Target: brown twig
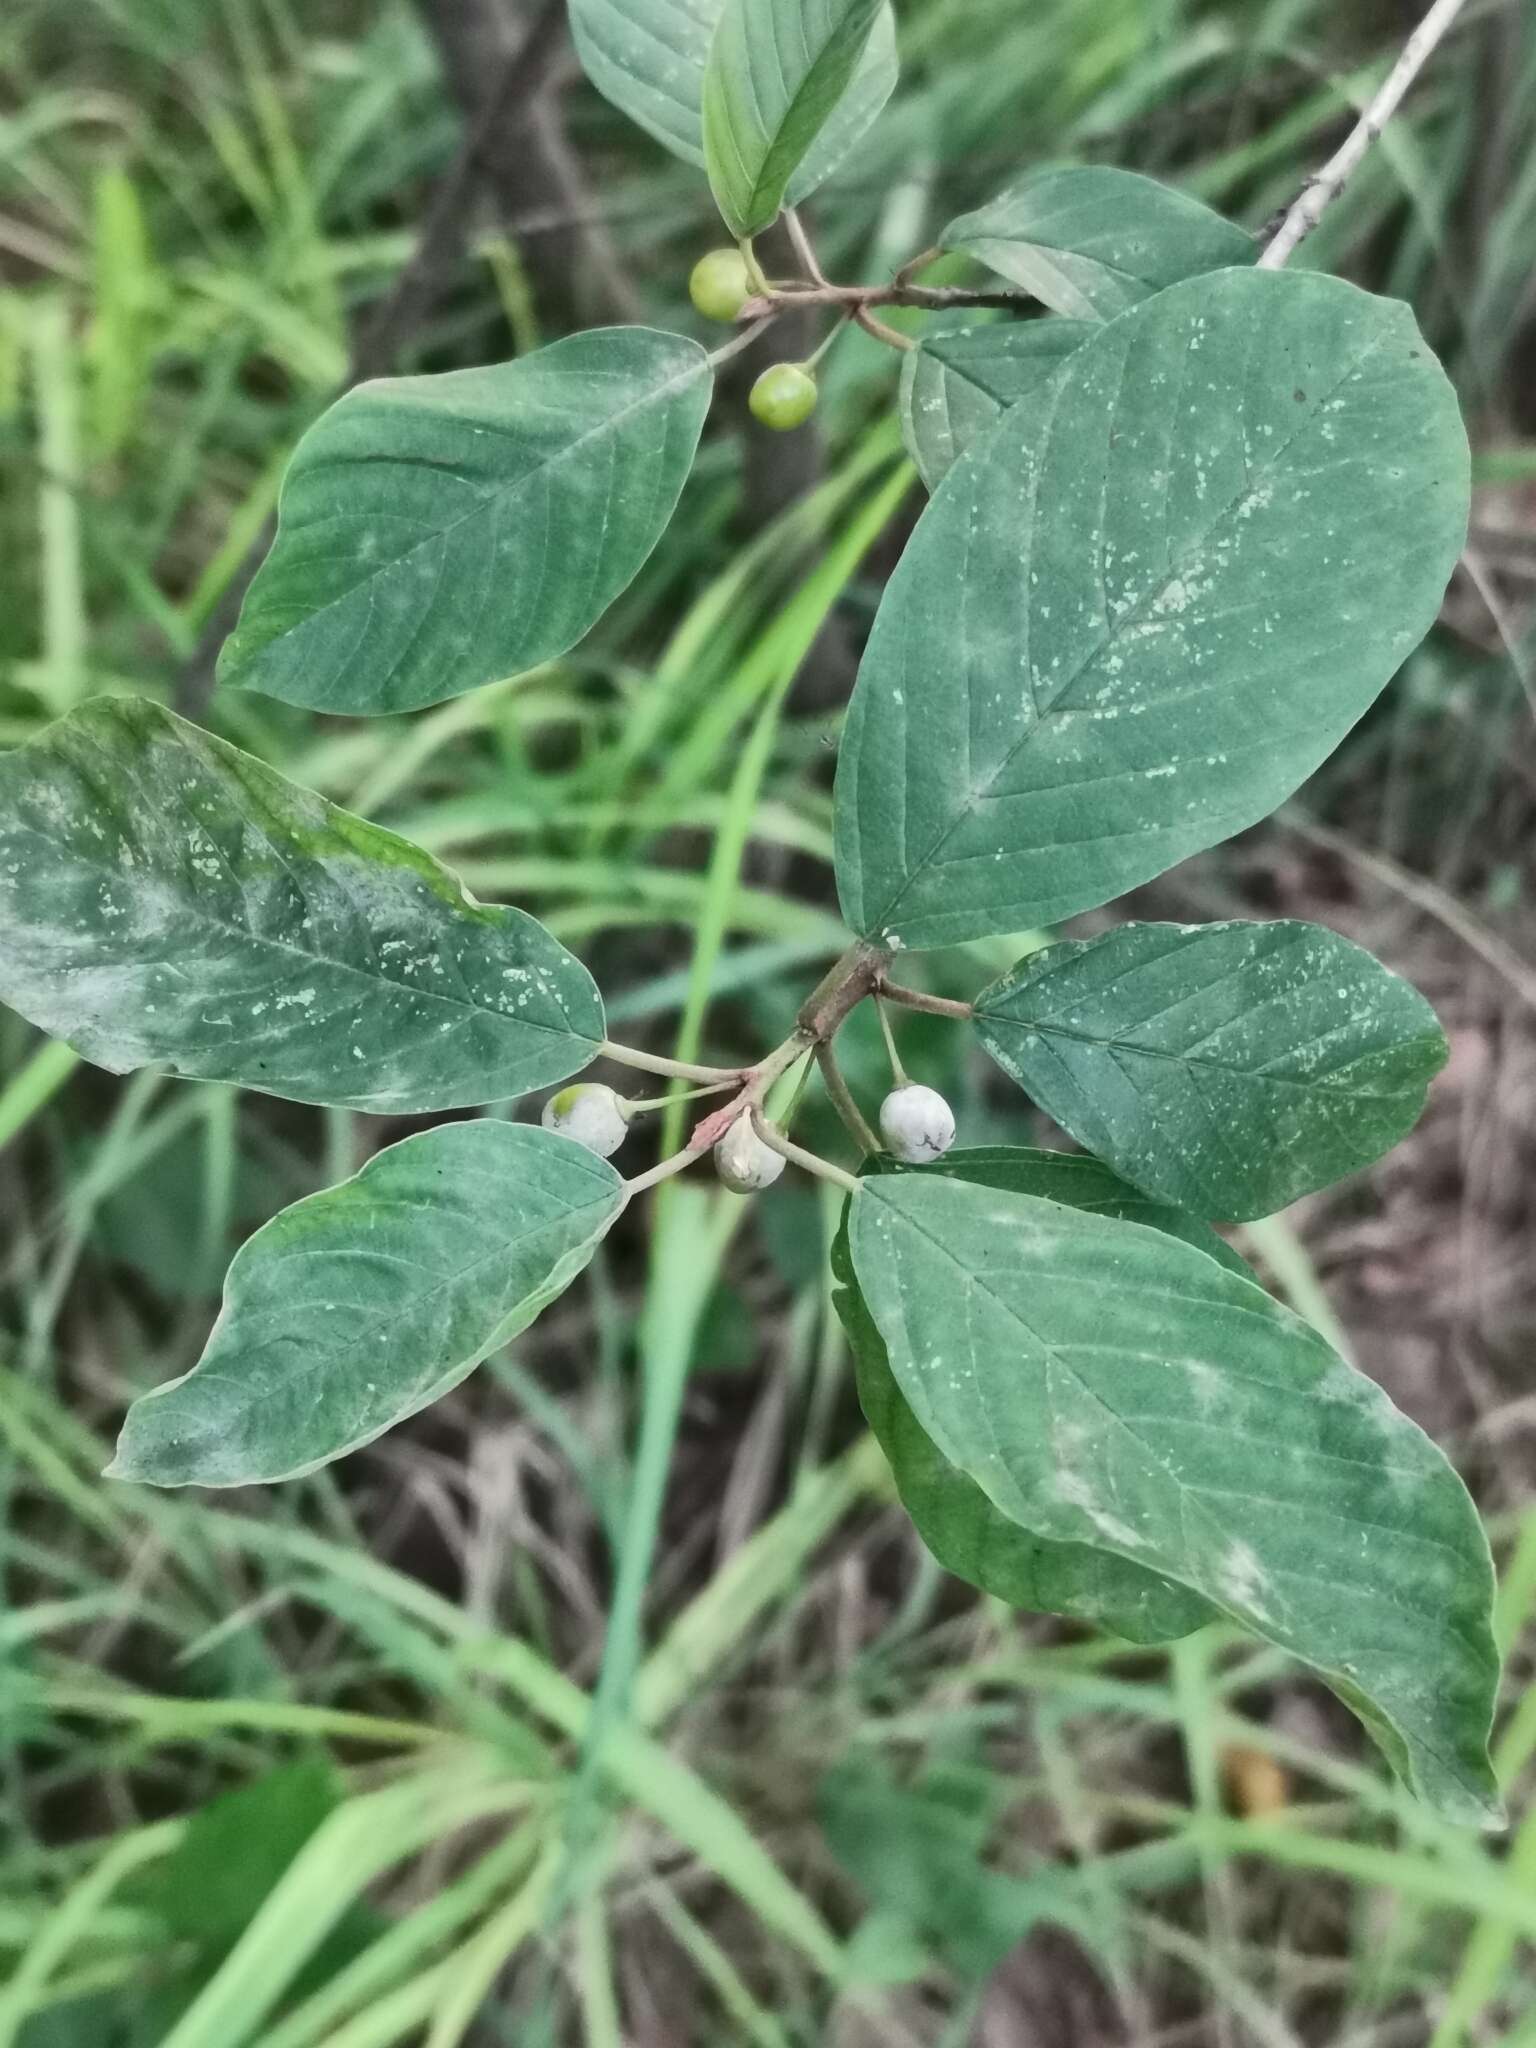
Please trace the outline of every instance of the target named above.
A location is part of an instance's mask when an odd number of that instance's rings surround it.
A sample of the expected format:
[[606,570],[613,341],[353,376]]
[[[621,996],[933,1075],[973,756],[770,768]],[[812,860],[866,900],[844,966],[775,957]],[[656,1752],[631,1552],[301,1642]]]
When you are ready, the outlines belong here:
[[745,321],[763,318],[766,313],[791,307],[829,306],[850,310],[853,314],[882,306],[938,310],[961,308],[994,308],[1021,312],[1036,308],[1039,302],[1031,294],[1016,290],[980,290],[963,287],[932,287],[896,282],[886,285],[801,284],[787,281],[746,302],[738,318]]
[[878,318],[868,310],[867,305],[860,304],[853,307],[852,317],[858,326],[873,338],[902,352],[910,352],[918,346],[913,339]]
[[[832,1052],[832,1040],[852,1010],[869,997],[884,998],[907,1007],[961,1019],[972,1016],[972,1005],[889,984],[884,978],[889,952],[858,940],[838,960],[800,1008],[795,1031],[755,1067],[741,1074],[742,1087],[730,1100],[699,1121],[682,1150],[626,1185],[632,1195],[657,1184],[718,1143],[742,1115],[749,1115],[763,1141],[802,1169],[851,1189],[858,1185],[851,1175],[795,1145],[767,1121],[762,1110],[773,1084],[809,1054],[816,1057],[829,1097],[848,1130],[865,1155],[879,1151],[880,1141],[855,1102]],[[893,1063],[900,1079],[900,1065],[893,1050]]]
[[805,1032],[797,1030],[756,1067],[743,1076],[744,1085],[730,1101],[701,1120],[689,1137],[685,1150],[695,1154],[710,1149],[743,1114],[761,1107],[774,1083],[811,1049],[812,1042]]
[[875,989],[890,956],[883,950],[862,941],[854,943],[838,960],[801,1007],[797,1021],[801,1034],[812,1044],[830,1041],[848,1014]]
[[908,286],[921,271],[937,260],[945,253],[941,247],[934,245],[923,250],[900,266],[894,275],[894,283],[898,286]]
[[879,996],[896,1005],[917,1011],[967,1021],[973,1016],[973,1007],[970,1003],[941,997],[891,983],[882,974],[876,984],[876,991]]
[[[800,1060],[828,1042],[853,1008],[874,990],[875,980],[888,955],[864,942],[857,942],[841,957],[803,1005],[794,1031],[759,1064],[741,1074],[742,1087],[731,1099],[698,1122],[680,1153],[628,1185],[635,1193],[683,1169],[680,1163],[710,1150],[742,1115],[760,1111],[773,1085]],[[803,1165],[807,1156],[795,1148],[784,1155]],[[871,1133],[871,1149],[879,1148]]]
[[1436,0],[1406,43],[1395,65],[1367,105],[1349,136],[1293,203],[1258,262],[1259,268],[1274,269],[1284,265],[1304,239],[1317,227],[1329,205],[1338,198],[1401,101],[1417,74],[1461,13],[1466,0]]
[[880,1141],[863,1115],[838,1064],[830,1042],[817,1044],[815,1055],[829,1099],[853,1139],[866,1156],[880,1150]]

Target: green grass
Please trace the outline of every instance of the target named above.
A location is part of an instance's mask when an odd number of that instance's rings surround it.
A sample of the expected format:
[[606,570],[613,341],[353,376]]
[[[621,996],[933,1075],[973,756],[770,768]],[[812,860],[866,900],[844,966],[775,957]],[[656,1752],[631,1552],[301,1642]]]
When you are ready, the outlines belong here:
[[[1456,1440],[1482,1482],[1504,1575],[1500,1628],[1512,1659],[1497,1756],[1516,1825],[1507,1844],[1455,1834],[1412,1808],[1284,1660],[1220,1631],[1163,1655],[1071,1635],[970,1597],[920,1554],[857,1417],[818,1255],[834,1220],[816,1194],[786,1187],[756,1212],[679,1184],[605,1250],[582,1289],[444,1406],[345,1465],[285,1488],[198,1501],[100,1482],[123,1402],[197,1357],[232,1245],[273,1209],[347,1172],[395,1127],[142,1076],[116,1082],[0,1017],[0,1470],[8,1599],[0,1627],[0,2048],[445,2048],[638,2039],[642,2008],[669,2040],[801,2048],[837,2038],[960,2044],[987,2001],[1005,2038],[1043,2038],[1028,1970],[1067,1972],[1073,2012],[1119,2009],[1112,2038],[1526,2044],[1536,1995],[1536,1517],[1489,1363]],[[0,27],[0,743],[15,744],[92,690],[144,691],[164,700],[272,505],[286,453],[344,376],[350,335],[398,271],[457,133],[426,40],[405,0],[12,0]],[[828,359],[817,475],[755,526],[764,459],[723,400],[672,534],[609,621],[571,658],[412,718],[344,727],[253,698],[216,701],[209,721],[290,774],[428,845],[482,893],[527,903],[598,967],[624,1034],[690,1058],[770,1043],[841,943],[829,880],[839,637],[857,648],[912,502],[875,344],[851,335]],[[838,195],[814,209],[822,255],[843,275],[877,275],[1026,162],[1073,153],[1171,176],[1255,226],[1295,195],[1394,46],[1394,11],[1297,0],[901,0],[905,85]],[[1311,791],[1298,826],[1207,858],[1180,885],[1188,915],[1240,913],[1307,859],[1328,921],[1341,875],[1511,1042],[1531,1028],[1529,705],[1496,623],[1463,591],[1444,633]],[[1516,1],[1476,5],[1306,257],[1412,299],[1461,385],[1487,490],[1520,491],[1536,473],[1530,250],[1536,240],[1536,17]],[[718,238],[703,191],[576,84],[564,96],[571,143],[650,318],[682,324],[690,263]],[[1347,1244],[1435,1211],[1440,1238],[1477,1220],[1473,1141],[1452,1193],[1426,1152],[1342,1209],[1272,1221],[1247,1246],[1286,1298],[1382,1364],[1332,1289]],[[559,323],[536,286],[550,222],[512,207],[408,346],[401,367],[440,368],[524,348]],[[979,1137],[1029,1129],[930,1019],[903,1046]],[[1279,1814],[1234,1810],[1224,1770],[1234,1744],[1271,1755],[1288,1791]],[[936,987],[964,993],[1020,950],[1006,941],[931,962]],[[1466,1099],[1476,1147],[1523,1113],[1494,1068]],[[876,1086],[884,1053],[861,1019],[845,1046],[854,1086]],[[995,1983],[989,1966],[1044,1919],[1068,1928],[1068,1964],[1035,1939]],[[1507,623],[1527,633],[1525,584],[1509,572]],[[295,1815],[294,1768],[320,1762],[310,1803]],[[223,1920],[186,1916],[228,1881]]]

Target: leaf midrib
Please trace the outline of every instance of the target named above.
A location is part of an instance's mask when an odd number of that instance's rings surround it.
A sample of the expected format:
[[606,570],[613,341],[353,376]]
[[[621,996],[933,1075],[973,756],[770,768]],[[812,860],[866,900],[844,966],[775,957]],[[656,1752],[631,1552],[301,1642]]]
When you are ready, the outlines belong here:
[[[590,1043],[600,1042],[568,1022],[556,1026],[528,1016],[512,1017],[459,996],[391,978],[387,973],[340,961],[283,938],[253,933],[249,926],[239,926],[211,914],[193,891],[177,897],[199,924],[252,948],[289,954],[328,974],[353,976],[370,985],[438,1003],[508,1026],[568,1036]],[[120,883],[124,880],[123,870],[93,861],[75,842],[59,838],[34,822],[22,829],[50,847],[62,852],[87,872]],[[270,852],[288,872],[292,872],[258,820],[253,820],[248,812],[240,812],[243,821],[259,831]],[[367,864],[349,850],[348,856],[362,866]],[[485,910],[503,910],[505,906],[485,905]]]
[[[608,415],[507,483],[481,491],[472,507],[399,554],[388,557],[333,598],[307,609],[302,620],[281,630],[263,642],[245,659],[254,664],[273,646],[355,600],[380,578],[394,574],[424,551],[450,542],[460,529],[488,513],[499,511],[507,499],[552,473],[593,440],[616,431],[634,415],[667,398],[710,369],[707,356],[700,349],[698,360],[663,384],[654,387],[627,406]],[[325,466],[351,467],[357,462],[392,458],[366,457],[331,458]],[[283,537],[282,503],[280,499],[278,531],[272,550],[272,560]],[[401,468],[440,466],[419,463],[400,459]],[[454,426],[464,427],[469,416],[452,414]],[[504,439],[515,439],[505,429],[489,429]],[[474,490],[468,479],[459,476],[455,480]]]
[[[1064,708],[1063,699],[1114,645],[1118,637],[1187,574],[1188,565],[1210,547],[1213,536],[1251,494],[1256,480],[1271,473],[1297,441],[1315,426],[1324,406],[1383,345],[1382,337],[1373,337],[1353,357],[1337,379],[1309,407],[1294,431],[1260,463],[1246,469],[1243,487],[1222,506],[1169,569],[1162,581],[1116,617],[1072,673],[1061,680],[1044,706],[1035,701],[1033,718],[993,768],[980,788],[973,790],[919,860],[909,870],[896,893],[876,917],[864,920],[869,927],[868,936],[888,927],[916,881],[934,865],[945,844],[975,815],[980,803],[994,795],[995,786],[1022,748],[1028,745],[1047,718]],[[1061,377],[1050,387],[1050,401],[1031,457],[1031,518],[1037,508],[1039,487],[1058,412],[1081,359],[1069,355]]]
[[[959,359],[945,354],[932,343],[951,337],[934,337],[919,345],[922,355],[956,381],[994,403],[1002,410],[1007,410],[1016,399],[986,383],[962,353]],[[1053,358],[1048,350],[1042,350],[1038,359],[1028,353],[1016,357],[1000,350],[998,359],[1005,363],[1053,364],[1055,374],[1064,369],[1073,349],[1064,347],[1059,358]],[[1052,315],[1051,318],[1066,320],[1071,316]],[[961,333],[985,332],[979,329],[967,329]],[[1075,324],[1088,325],[1096,323],[1081,322]]]
[[[977,1006],[976,1019],[986,1018],[1046,1037],[1057,1036],[1083,1044],[1183,1066],[1199,1067],[1261,1084],[1344,1092],[1349,1084],[1328,1080],[1316,1080],[1279,1073],[1266,1073],[1199,1054],[1178,1052],[1148,1046],[1107,1034],[1099,1034],[1052,1022],[1023,1020]],[[1391,1096],[1353,1088],[1348,1091],[1364,1095],[1366,1099],[1387,1101]],[[1349,1063],[1358,1066],[1366,1054]]]
[[[1175,1489],[1179,1498],[1205,1517],[1220,1536],[1225,1540],[1223,1525],[1195,1491],[1187,1486],[1177,1473],[1137,1431],[1131,1423],[1117,1413],[1103,1398],[1023,1317],[1013,1305],[988,1286],[985,1277],[963,1264],[953,1250],[907,1211],[896,1208],[893,1213],[921,1236],[967,1279],[978,1287],[1006,1317],[1016,1322],[1038,1346],[1047,1363],[1047,1400],[1049,1367],[1051,1361],[1130,1438],[1164,1473]],[[1190,1587],[1188,1581],[1160,1567],[1150,1567],[1178,1585],[1185,1586],[1237,1620],[1240,1625],[1262,1635],[1268,1633],[1232,1603],[1200,1586]],[[1444,1768],[1453,1780],[1464,1783],[1464,1771],[1454,1756],[1426,1739],[1420,1729],[1414,1729],[1412,1738]],[[1353,1675],[1330,1664],[1308,1657],[1299,1650],[1293,1652],[1314,1669],[1352,1684],[1359,1684]],[[1452,1559],[1459,1571],[1464,1562],[1462,1555],[1437,1537],[1420,1536],[1418,1540],[1430,1548],[1442,1551]],[[1400,1736],[1406,1733],[1405,1725],[1393,1717],[1379,1702],[1372,1700],[1372,1704]],[[1232,1498],[1248,1497],[1236,1489],[1212,1488],[1219,1493],[1224,1491]],[[1384,1530],[1388,1534],[1401,1537],[1402,1531]],[[1254,1282],[1254,1290],[1262,1294],[1263,1290]],[[1105,1543],[1096,1547],[1113,1548]],[[1112,1553],[1118,1556],[1124,1554],[1117,1550]],[[1375,1528],[1384,1525],[1364,1524]],[[1271,1562],[1268,1569],[1277,1569]]]
[[[771,193],[776,182],[781,195],[786,191],[791,177],[806,154],[804,150],[778,175],[785,151],[784,138],[802,104],[829,60],[829,53],[838,46],[844,28],[834,30],[807,70],[784,110],[753,191],[754,205],[760,205]],[[850,71],[849,83],[860,58],[856,52]],[[878,9],[870,9],[871,27]],[[814,134],[807,143],[807,150],[818,137]]]
[[[1055,258],[1076,258],[1127,285],[1139,286],[1149,295],[1158,281],[1115,262],[1091,246],[1044,239],[1039,229],[1031,230],[1027,225],[1020,229],[972,231],[967,239],[1018,245]],[[1189,209],[1181,214],[1192,230],[1197,228],[1209,234],[1216,223],[1233,229],[1235,252],[1239,236],[1252,249],[1255,245],[1252,237],[1219,214],[1209,211],[1202,203],[1171,187],[1164,187],[1161,204],[1173,199],[1190,201]],[[988,209],[983,208],[969,218],[986,219]],[[1167,216],[1171,221],[1177,209],[1170,205]],[[1059,223],[1053,231],[1060,236],[1065,230]],[[1102,209],[1102,201],[1095,204]]]
[[[300,1466],[285,1465],[280,1472],[236,1482],[242,1484],[270,1484],[306,1474],[374,1441],[388,1430],[418,1413],[446,1390],[445,1384],[456,1371],[461,1379],[496,1348],[498,1334],[519,1309],[548,1289],[563,1265],[586,1249],[589,1258],[597,1242],[617,1216],[622,1200],[605,1225],[589,1231],[569,1247],[554,1264],[544,1282],[525,1291],[511,1307],[503,1309],[488,1341],[475,1357],[457,1359],[437,1372],[427,1389],[378,1427],[370,1429],[317,1459],[308,1459]],[[514,1239],[457,1271],[423,1293],[419,1300],[428,1301],[493,1259],[504,1258],[508,1251],[525,1242],[540,1229],[552,1226],[556,1219],[549,1218]],[[159,1394],[169,1395],[177,1388],[203,1373],[208,1380],[218,1380],[239,1387],[240,1383],[216,1364],[210,1368],[206,1363],[209,1351],[180,1381],[170,1382],[145,1398],[152,1400]],[[327,1369],[329,1362],[317,1359],[300,1369],[299,1378],[312,1378],[315,1373]],[[564,1213],[567,1219],[583,1215],[589,1209],[601,1205],[594,1199]],[[233,1305],[230,1301],[221,1311],[220,1324],[231,1315]],[[621,1194],[621,1188],[614,1188],[609,1195]],[[565,1284],[575,1277],[574,1271]]]
[[[1031,250],[1048,259],[1076,258],[1091,269],[1102,272],[1119,283],[1140,288],[1147,296],[1153,281],[1088,251],[1051,243],[1024,234],[1010,235],[995,231],[975,233],[961,240],[958,246],[963,253],[977,253],[972,245],[989,243]],[[1084,287],[1068,274],[1067,281],[1091,304]],[[1093,315],[1101,323],[1105,316]]]
[[[763,158],[755,174],[749,167],[733,120],[725,120],[726,137],[735,157],[737,168],[748,187],[747,202],[739,211],[750,217],[770,198],[777,210],[792,178],[825,128],[826,121],[791,164],[777,175],[784,150],[784,136],[844,30],[835,28],[803,75],[800,84],[788,98],[771,131],[749,66],[743,76],[752,100],[757,129],[763,145]],[[879,8],[872,8],[864,46],[872,35]],[[717,84],[720,103],[728,112],[730,101],[722,86]],[[852,71],[856,72],[863,55],[863,46],[854,56]],[[827,121],[835,111],[835,104],[826,117]]]
[[[460,1288],[472,1276],[493,1263],[507,1261],[539,1235],[579,1221],[591,1211],[606,1208],[622,1195],[622,1185],[614,1185],[602,1193],[562,1211],[558,1216],[547,1216],[422,1288],[405,1311],[385,1307],[370,1313],[355,1303],[335,1304],[368,1318],[364,1331],[343,1343],[323,1359],[318,1356],[298,1367],[295,1377],[301,1381],[353,1359],[381,1320],[416,1314],[442,1296]],[[320,1247],[292,1248],[274,1254],[277,1262],[295,1256],[336,1258],[349,1248]],[[513,1302],[501,1308],[493,1329],[497,1329],[548,1281],[524,1288]],[[582,1235],[559,1256],[551,1274],[565,1258],[582,1248],[590,1239]],[[239,1306],[232,1286],[225,1312],[232,1329]],[[355,1247],[369,1257],[378,1255],[371,1247]],[[449,1372],[463,1359],[455,1359],[441,1369]],[[253,1253],[259,1248],[259,1233],[249,1246]],[[207,1372],[209,1377],[222,1377],[215,1365]],[[207,1370],[200,1361],[193,1373]],[[407,1205],[417,1210],[426,1205],[418,1203]]]

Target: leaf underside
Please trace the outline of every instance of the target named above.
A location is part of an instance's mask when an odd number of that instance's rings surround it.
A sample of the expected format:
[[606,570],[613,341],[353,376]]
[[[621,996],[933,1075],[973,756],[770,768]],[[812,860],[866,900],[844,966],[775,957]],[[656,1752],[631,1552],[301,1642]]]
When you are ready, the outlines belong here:
[[114,1073],[157,1065],[185,1078],[232,1082],[290,1099],[383,1113],[429,1111],[499,1100],[566,1078],[592,1061],[605,1033],[602,1003],[587,970],[526,913],[474,903],[453,874],[416,847],[345,812],[145,699],[98,698],[0,761],[0,1000]]
[[1040,402],[1067,356],[1099,330],[1096,322],[1051,318],[1018,322],[1005,320],[963,327],[937,328],[925,333],[903,360],[900,406],[904,441],[926,485],[932,492],[967,448],[995,425],[1002,412],[1017,402]]
[[772,223],[786,201],[793,176],[855,82],[858,68],[884,9],[884,0],[725,0],[711,43],[703,87],[702,114],[706,168],[721,216],[737,238],[752,236]]
[[1062,315],[1087,320],[1109,320],[1172,284],[1201,272],[1254,263],[1261,245],[1250,234],[1176,188],[1113,166],[1069,166],[1038,168],[993,201],[951,222],[939,238],[942,249],[967,253]]
[[881,605],[853,697],[839,762],[835,849],[843,915],[858,934],[891,946],[931,947],[1046,925],[1099,904],[1266,815],[1329,754],[1432,624],[1466,532],[1470,458],[1454,394],[1406,308],[1326,276],[1229,270],[1182,282],[1114,321],[1069,356],[1043,405],[1014,405],[950,472],[923,515]]
[[[892,1469],[902,1502],[925,1545],[947,1571],[1020,1609],[1060,1614],[1095,1624],[1128,1640],[1155,1644],[1186,1635],[1215,1617],[1209,1602],[1144,1567],[1092,1544],[1051,1542],[1032,1535],[999,1511],[979,1485],[944,1457],[926,1435],[891,1372],[887,1349],[852,1270],[847,1207],[833,1249],[834,1303],[853,1352],[860,1405]],[[1248,1269],[1209,1227],[1141,1196],[1098,1162],[1083,1157],[1016,1147],[964,1148],[925,1168],[901,1169],[877,1159],[871,1172],[912,1171],[1040,1196],[1084,1211],[1126,1217],[1185,1238],[1242,1273]]]
[[223,1307],[203,1356],[190,1373],[140,1398],[129,1412],[109,1476],[165,1486],[225,1487],[294,1478],[359,1447],[450,1391],[485,1357],[515,1336],[579,1274],[624,1204],[623,1181],[610,1165],[570,1140],[536,1127],[484,1120],[441,1126],[379,1152],[354,1179],[293,1205],[255,1234],[237,1254],[227,1277]]
[[[681,160],[703,169],[705,163],[703,132],[704,81],[711,43],[726,0],[570,0],[572,33],[585,71],[599,92]],[[891,6],[883,4],[849,85],[792,176],[785,196],[789,204],[799,204],[832,176],[884,107],[897,80],[896,27]]]
[[1047,946],[981,993],[974,1006],[977,1034],[989,1053],[1063,1129],[1147,1193],[1205,1216],[1238,1221],[1265,1215],[1378,1159],[1412,1127],[1449,1049],[1434,1013],[1422,996],[1361,949],[1321,927],[1293,921],[1236,922],[1199,927],[1133,923],[1088,941]]
[[1308,1325],[1208,1254],[1143,1225],[946,1178],[909,1175],[868,1180],[853,1201],[849,1240],[854,1270],[889,1354],[891,1372],[924,1432],[1013,1522],[1041,1538],[1099,1546],[1193,1590],[1230,1618],[1310,1665],[1362,1717],[1398,1772],[1424,1801],[1454,1820],[1497,1822],[1500,1810],[1486,1748],[1499,1671],[1490,1622],[1493,1581],[1486,1539],[1472,1501],[1437,1447]]
[[713,387],[706,352],[685,337],[637,327],[591,331],[498,366],[364,383],[335,403],[300,441],[282,486],[277,534],[220,660],[219,680],[317,710],[363,715],[401,712],[436,702],[560,656],[580,639],[635,576],[664,532],[690,470]]

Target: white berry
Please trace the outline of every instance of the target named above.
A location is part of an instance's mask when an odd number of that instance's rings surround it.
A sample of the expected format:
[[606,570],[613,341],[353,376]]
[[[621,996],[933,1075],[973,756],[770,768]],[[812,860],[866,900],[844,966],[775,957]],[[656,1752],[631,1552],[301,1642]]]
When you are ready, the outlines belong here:
[[880,1130],[892,1154],[903,1163],[916,1164],[941,1158],[953,1145],[956,1133],[955,1117],[944,1097],[926,1086],[909,1084],[893,1090],[884,1100],[879,1115]]
[[786,1163],[784,1157],[761,1139],[753,1126],[750,1113],[743,1113],[715,1147],[715,1161],[718,1177],[726,1188],[740,1194],[755,1193],[773,1185],[783,1173]]
[[621,1146],[628,1132],[628,1120],[622,1099],[611,1089],[600,1084],[577,1084],[561,1090],[545,1103],[541,1120],[545,1128],[572,1139],[603,1158],[609,1157]]

